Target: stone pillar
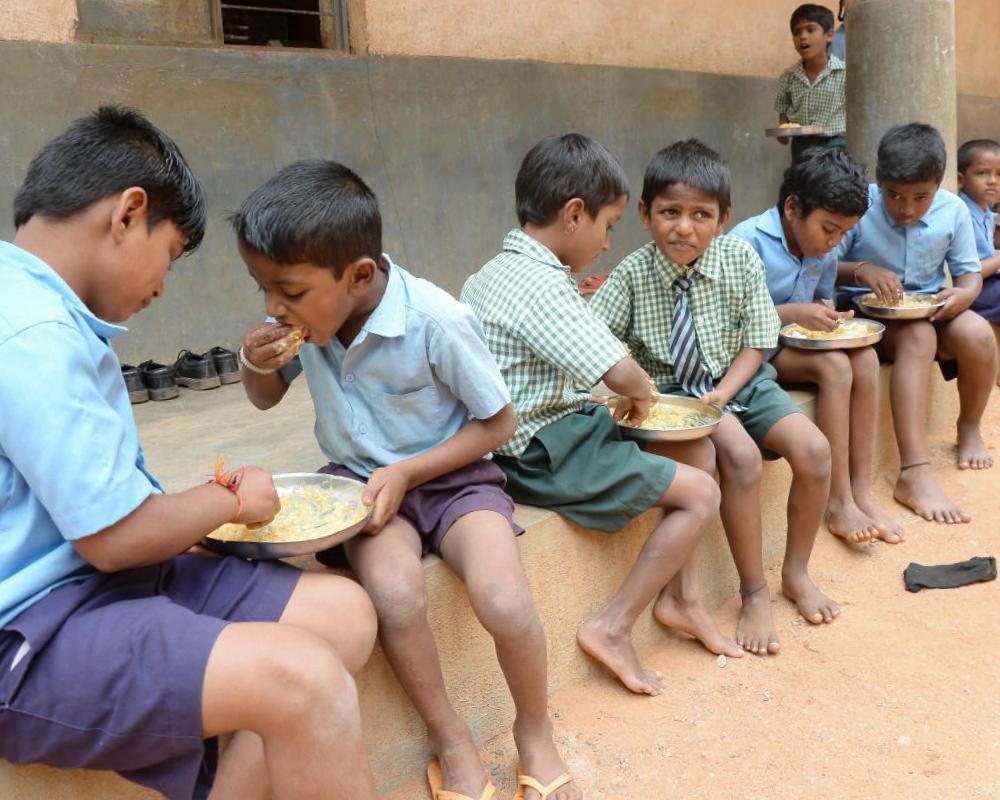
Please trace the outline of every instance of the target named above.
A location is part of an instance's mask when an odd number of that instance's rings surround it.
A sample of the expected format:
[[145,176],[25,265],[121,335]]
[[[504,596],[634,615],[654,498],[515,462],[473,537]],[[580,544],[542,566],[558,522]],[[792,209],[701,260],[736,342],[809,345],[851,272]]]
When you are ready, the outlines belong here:
[[868,165],[870,177],[874,180],[877,146],[882,135],[893,125],[911,122],[924,122],[935,126],[943,134],[949,155],[943,186],[955,190],[957,134],[955,43],[955,0],[854,0],[847,10],[847,112],[848,148],[852,156]]

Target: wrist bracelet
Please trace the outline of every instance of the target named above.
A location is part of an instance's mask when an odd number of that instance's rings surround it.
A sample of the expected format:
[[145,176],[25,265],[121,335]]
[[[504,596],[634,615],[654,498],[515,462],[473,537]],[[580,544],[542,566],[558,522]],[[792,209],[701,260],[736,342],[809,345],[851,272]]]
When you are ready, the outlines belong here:
[[236,514],[228,521],[235,524],[242,514],[244,505],[242,496],[239,490],[244,473],[245,467],[241,467],[239,470],[226,472],[223,468],[224,464],[223,456],[219,455],[216,461],[216,466],[214,475],[209,481],[209,483],[221,486],[235,495],[238,504]]
[[858,273],[861,267],[871,262],[863,260],[856,263],[853,274],[853,282],[856,286],[859,282]]
[[238,357],[241,365],[251,372],[260,375],[266,375],[275,373],[278,369],[262,369],[251,362],[244,352],[244,347],[241,345],[238,352]]

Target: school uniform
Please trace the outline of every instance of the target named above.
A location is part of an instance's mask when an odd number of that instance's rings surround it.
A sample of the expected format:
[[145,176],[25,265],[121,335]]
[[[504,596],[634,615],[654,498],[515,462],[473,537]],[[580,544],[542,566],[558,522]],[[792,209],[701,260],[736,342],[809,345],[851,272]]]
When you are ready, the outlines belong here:
[[622,440],[618,428],[605,407],[592,404],[590,390],[606,372],[629,355],[622,344],[593,313],[579,293],[570,271],[547,247],[517,228],[504,238],[502,252],[467,280],[460,295],[481,322],[490,348],[511,391],[518,419],[516,434],[496,452],[495,461],[508,477],[508,490],[517,501],[548,507],[586,527],[615,532],[656,502],[674,479],[676,465],[674,461],[645,453],[633,442]]
[[[981,261],[994,257],[997,253],[994,244],[995,213],[989,208],[983,209],[963,191],[958,195],[965,203],[970,213],[978,255]],[[971,308],[992,323],[1000,325],[1000,281],[995,273],[983,280],[983,288]]]
[[779,78],[775,109],[780,114],[785,114],[789,121],[802,125],[816,125],[824,127],[824,134],[816,136],[790,137],[793,162],[799,160],[809,147],[840,148],[846,146],[846,65],[841,59],[831,53],[826,64],[813,83],[809,81],[801,61],[786,69]]
[[[740,238],[718,235],[693,264],[686,266],[669,261],[653,242],[643,245],[615,267],[590,304],[593,311],[629,349],[663,394],[688,394],[675,373],[670,346],[677,281],[686,275],[696,277],[687,293],[701,364],[717,384],[725,375],[742,348],[767,350],[776,347],[780,322],[767,289],[764,266],[753,248]],[[753,439],[759,443],[778,420],[801,410],[776,383],[776,370],[766,361],[733,399],[743,409],[735,413]]]
[[[423,453],[455,435],[468,421],[490,419],[510,403],[510,395],[485,342],[483,332],[471,311],[437,286],[411,274],[384,255],[389,270],[384,295],[348,348],[335,336],[323,347],[305,343],[297,357],[279,372],[286,384],[304,372],[316,412],[315,436],[329,463],[322,471],[366,481],[374,470]],[[513,524],[513,502],[503,490],[504,474],[488,460],[480,460],[413,489],[405,497],[398,513],[416,527],[426,552],[439,552],[441,541],[458,517],[476,510],[494,510]]]
[[147,468],[118,360],[108,342],[126,330],[97,318],[57,273],[38,258],[9,243],[0,243],[0,436],[0,757],[15,763],[43,763],[58,767],[113,770],[172,799],[207,796],[215,773],[215,741],[202,742],[201,693],[207,660],[220,631],[231,621],[275,621],[281,616],[300,574],[285,566],[182,555],[157,566],[101,574],[78,554],[72,543],[100,532],[124,518],[162,489]]

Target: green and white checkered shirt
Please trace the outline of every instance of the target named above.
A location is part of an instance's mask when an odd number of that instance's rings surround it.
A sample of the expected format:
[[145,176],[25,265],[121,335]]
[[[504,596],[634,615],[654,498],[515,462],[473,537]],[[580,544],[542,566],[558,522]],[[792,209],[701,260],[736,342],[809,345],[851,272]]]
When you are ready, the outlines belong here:
[[[777,346],[780,321],[767,288],[765,267],[755,250],[743,240],[732,236],[717,236],[691,267],[700,275],[688,291],[688,299],[703,364],[716,382],[723,377],[742,348],[768,349]],[[616,266],[590,302],[590,309],[608,324],[612,332],[627,344],[636,360],[650,375],[656,384],[677,383],[670,353],[670,341],[675,293],[673,285],[677,278],[687,274],[688,268],[667,260],[654,243],[650,242],[632,253]]]
[[460,299],[470,306],[483,327],[488,344],[508,385],[517,414],[517,429],[512,438],[495,452],[505,456],[520,457],[537,430],[583,408],[590,398],[590,390],[608,370],[628,355],[623,345],[593,313],[579,293],[569,271],[549,249],[519,229],[513,229],[504,239],[502,251],[465,282]]
[[846,66],[842,60],[831,54],[826,65],[814,83],[810,84],[800,61],[780,75],[775,108],[777,112],[785,114],[790,121],[803,125],[821,125],[827,136],[843,136],[846,131],[846,108],[845,104]]

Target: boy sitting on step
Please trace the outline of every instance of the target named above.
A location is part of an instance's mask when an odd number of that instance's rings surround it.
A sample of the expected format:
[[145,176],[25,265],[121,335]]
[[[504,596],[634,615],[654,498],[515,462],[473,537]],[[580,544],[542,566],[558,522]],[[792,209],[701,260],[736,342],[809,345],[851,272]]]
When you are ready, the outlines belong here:
[[233,220],[241,256],[264,294],[267,314],[278,322],[250,328],[242,349],[244,387],[255,406],[267,410],[282,400],[291,381],[304,371],[315,407],[317,440],[330,462],[322,471],[366,482],[364,500],[374,507],[367,529],[342,547],[347,560],[375,602],[384,652],[399,681],[426,724],[435,756],[427,774],[435,798],[491,798],[495,791],[481,763],[471,731],[449,702],[429,621],[422,555],[437,553],[464,581],[473,610],[493,639],[517,711],[513,731],[523,770],[552,788],[553,800],[578,800],[581,796],[555,747],[547,706],[546,642],[516,547],[512,501],[504,491],[504,473],[485,456],[508,440],[516,425],[509,393],[470,310],[430,282],[409,273],[383,253],[381,217],[375,195],[356,173],[334,161],[301,161],[282,170],[248,197]]
[[643,451],[633,442],[622,440],[616,421],[604,406],[592,403],[590,389],[601,381],[620,396],[616,416],[639,424],[647,415],[652,391],[647,376],[580,295],[571,273],[582,270],[609,246],[610,231],[625,207],[629,188],[623,168],[603,146],[577,133],[543,139],[526,154],[515,181],[515,202],[520,226],[506,234],[501,252],[467,280],[460,295],[481,321],[488,343],[511,390],[517,412],[517,428],[512,438],[496,449],[495,463],[506,473],[510,494],[520,502],[548,507],[584,527],[615,533],[650,507],[666,509],[666,515],[652,531],[630,573],[607,605],[579,626],[579,646],[615,674],[632,692],[656,695],[665,689],[661,675],[640,665],[630,634],[639,614],[658,597],[654,613],[662,623],[685,629],[717,652],[736,653],[736,647],[722,637],[694,587],[680,579],[681,568],[691,557],[705,524],[717,512],[718,488],[704,472]]
[[779,651],[779,642],[771,614],[768,584],[764,575],[760,503],[761,455],[757,445],[788,460],[793,476],[787,509],[787,544],[782,573],[782,591],[796,604],[802,616],[812,623],[832,622],[840,608],[818,589],[808,574],[808,562],[827,501],[830,477],[830,448],[824,436],[775,381],[775,369],[764,361],[764,352],[776,345],[780,322],[767,289],[764,266],[756,252],[742,239],[721,234],[730,212],[730,176],[728,167],[716,152],[694,139],[673,144],[657,153],[646,169],[638,214],[653,240],[631,254],[615,267],[590,304],[593,311],[624,341],[663,394],[690,395],[725,409],[722,421],[710,436],[720,477],[722,519],[740,579],[743,604],[735,641],[749,652],[762,655]]

